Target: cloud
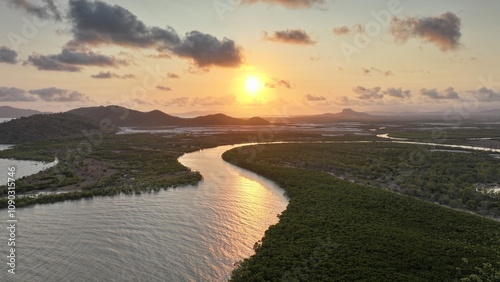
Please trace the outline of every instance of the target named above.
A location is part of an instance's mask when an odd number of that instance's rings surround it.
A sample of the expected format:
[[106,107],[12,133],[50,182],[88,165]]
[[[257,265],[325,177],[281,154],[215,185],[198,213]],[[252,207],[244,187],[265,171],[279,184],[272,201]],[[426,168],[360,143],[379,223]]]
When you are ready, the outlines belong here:
[[365,31],[365,27],[363,25],[359,24],[356,24],[351,28],[352,32],[359,33],[364,33]]
[[27,95],[26,91],[23,89],[12,87],[0,87],[0,101],[5,102],[25,102],[36,101],[35,97],[30,96],[32,95]]
[[187,97],[176,97],[178,98],[173,98],[169,100],[160,103],[163,105],[166,106],[178,106],[180,107],[187,106],[189,102],[189,98]]
[[376,100],[381,99],[385,96],[381,93],[380,94],[381,87],[367,88],[359,86],[358,86],[353,89],[353,91],[359,96],[355,97],[360,100]]
[[349,34],[351,30],[350,29],[348,26],[345,25],[343,26],[333,28],[333,32],[337,35],[344,35]]
[[389,76],[393,75],[393,72],[389,70],[388,71],[384,71],[374,67],[370,67],[372,68],[362,68],[362,73],[365,75],[369,75],[373,73],[379,74],[385,76]]
[[74,38],[72,44],[85,44],[94,45],[109,44],[136,47],[172,47],[182,41],[174,29],[170,27],[164,29],[157,27],[148,27],[133,14],[129,10],[117,5],[113,5],[100,1],[74,0],[69,0],[69,17],[72,24],[72,31]]
[[474,56],[463,57],[458,54],[454,54],[449,58],[449,62],[453,64],[469,63],[473,62],[477,63],[481,61],[476,57]]
[[346,96],[342,96],[342,97],[336,99],[334,103],[334,104],[338,105],[347,106],[375,106],[373,105],[380,106],[385,106],[399,104],[395,101],[390,102],[383,99],[369,100],[371,99],[362,100],[355,98],[350,98]]
[[309,94],[305,95],[304,99],[307,101],[325,101],[327,100],[324,96],[318,95]]
[[133,100],[133,102],[139,105],[152,105],[151,103],[145,100],[144,100],[137,98]]
[[420,17],[422,18],[412,17],[401,18],[394,17],[391,22],[390,27],[390,32],[394,37],[397,42],[403,43],[412,38],[419,38],[425,42],[434,44],[442,51],[457,50],[461,45],[460,41],[461,35],[461,20],[453,13],[447,12],[435,17]]
[[0,62],[2,62],[11,64],[15,64],[17,63],[17,59],[18,53],[15,51],[5,46],[1,46],[0,49]]
[[169,87],[163,86],[158,85],[156,88],[163,91],[171,91],[173,90]]
[[292,84],[288,81],[280,79],[274,78],[272,78],[271,81],[265,83],[264,87],[268,88],[275,89],[273,88],[281,87],[289,89],[293,88]]
[[170,78],[175,79],[180,78],[180,76],[174,73],[167,73],[167,77]]
[[81,71],[81,67],[63,63],[56,59],[57,55],[53,55],[54,57],[50,56],[46,56],[38,54],[30,55],[26,63],[36,66],[38,70],[62,71],[73,72],[77,72]]
[[52,19],[60,21],[62,20],[62,15],[57,6],[57,2],[53,0],[48,0],[36,1],[38,2],[42,2],[42,5],[38,6],[33,4],[27,0],[7,0],[11,6],[16,8],[21,9],[30,14],[42,19]]
[[314,106],[328,106],[334,103],[322,95],[308,94],[307,94],[303,97],[302,102],[303,104],[309,106],[309,105]]
[[278,80],[277,83],[277,85],[285,88],[291,89],[292,87],[290,83],[288,81],[284,80]]
[[147,56],[151,58],[164,59],[170,59],[172,58],[171,55],[168,54],[164,52],[161,52],[161,53],[153,55],[149,55]]
[[393,105],[398,104],[404,99],[409,99],[411,96],[411,90],[404,90],[401,88],[396,88],[392,87],[382,90],[381,87],[366,88],[361,86],[358,86],[352,89],[358,95],[353,98],[348,97],[344,96],[341,97],[335,102],[341,105],[356,105],[360,106],[379,105]]
[[500,101],[500,92],[498,92],[492,89],[484,87],[483,87],[476,90],[468,91],[468,92],[473,94],[478,100],[488,102]]
[[352,33],[363,33],[365,32],[365,28],[361,24],[357,24],[351,27],[351,28],[345,25],[338,27],[333,28],[333,33],[337,35],[346,35]]
[[402,90],[402,88],[388,88],[387,90],[383,91],[384,94],[391,97],[400,98],[409,98],[411,95],[411,91],[409,90]]
[[387,101],[383,99],[366,99],[364,100],[355,98],[351,98],[346,96],[341,96],[343,97],[338,98],[333,102],[335,105],[350,106],[383,106],[394,105],[398,104],[397,101]]
[[460,99],[460,97],[453,87],[450,87],[440,92],[435,89],[425,89],[425,88],[420,90],[421,95],[428,98],[436,100],[456,99]]
[[37,96],[44,101],[49,102],[85,102],[90,100],[86,95],[77,91],[74,91],[52,87],[50,88],[46,88],[34,90],[30,90],[29,93]]
[[61,71],[76,72],[81,71],[83,66],[117,67],[121,65],[128,65],[128,61],[117,59],[114,57],[100,54],[90,51],[75,50],[68,48],[64,48],[60,54],[54,55],[44,55],[38,54],[30,55],[27,61],[27,63],[31,64],[40,70]]
[[264,31],[263,39],[267,41],[286,43],[290,44],[307,45],[312,45],[316,44],[304,30],[300,29],[289,29],[282,31],[276,31],[271,35]]
[[81,93],[76,91],[72,91],[53,87],[27,91],[23,89],[12,87],[0,87],[0,101],[5,102],[31,102],[36,101],[40,99],[47,102],[85,102],[90,101],[87,95]]
[[234,41],[226,38],[219,40],[215,37],[211,35],[202,33],[198,31],[192,31],[187,34],[182,44],[176,46],[172,51],[178,56],[192,59],[195,65],[202,68],[213,66],[230,67],[239,67],[243,62],[243,57],[241,48],[237,46]]
[[211,96],[200,97],[196,97],[191,101],[191,105],[194,106],[215,106],[230,105],[235,103],[237,98],[233,95],[228,95],[226,96],[221,96],[217,97]]
[[302,9],[311,8],[317,6],[321,6],[325,4],[325,0],[242,0],[241,3],[243,4],[247,4],[264,3],[281,5],[287,8],[294,9]]
[[403,73],[416,73],[428,74],[432,73],[428,70],[416,69],[414,70],[402,70]]
[[166,52],[174,54],[180,57],[190,59],[197,67],[206,68],[211,66],[232,67],[239,67],[243,62],[242,49],[232,40],[225,38],[220,40],[213,36],[196,31],[187,32],[182,39],[172,27],[161,28],[147,26],[128,10],[118,5],[111,5],[102,1],[70,0],[69,18],[72,25],[73,40],[69,42],[67,46],[98,45],[115,45],[138,48],[157,48],[165,58]]
[[110,71],[104,72],[102,71],[97,74],[93,75],[91,75],[92,78],[99,79],[109,79],[113,78],[124,79],[136,78],[136,76],[132,74],[119,75],[111,72]]

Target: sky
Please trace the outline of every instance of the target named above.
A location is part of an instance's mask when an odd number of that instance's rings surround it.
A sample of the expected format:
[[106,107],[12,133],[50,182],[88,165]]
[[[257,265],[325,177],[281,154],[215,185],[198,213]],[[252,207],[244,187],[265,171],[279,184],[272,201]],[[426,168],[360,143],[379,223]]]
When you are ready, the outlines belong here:
[[376,1],[308,0],[212,0],[200,1],[116,0],[0,0],[0,105],[54,112],[66,111],[74,108],[107,105],[119,105],[143,111],[158,109],[170,114],[192,116],[222,112],[236,117],[304,115],[339,112],[344,108],[371,112],[438,111],[453,111],[466,115],[478,110],[500,108],[500,38],[498,34],[500,1],[439,0],[435,1],[385,0]]

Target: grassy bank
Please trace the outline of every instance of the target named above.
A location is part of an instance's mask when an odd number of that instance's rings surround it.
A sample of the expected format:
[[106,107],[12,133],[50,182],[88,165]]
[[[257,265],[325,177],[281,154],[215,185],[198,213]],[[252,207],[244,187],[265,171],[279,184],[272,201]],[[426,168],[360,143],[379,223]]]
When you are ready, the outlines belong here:
[[[314,158],[306,160],[300,150],[291,148],[301,144],[282,144],[278,145],[259,145],[257,156],[251,154],[257,149],[249,147],[231,150],[223,155],[224,159],[272,180],[284,188],[290,199],[289,205],[280,217],[280,223],[269,228],[262,241],[256,244],[256,254],[242,262],[233,273],[232,281],[451,281],[478,274],[484,277],[489,275],[480,272],[491,267],[498,269],[500,261],[500,223],[473,215],[445,208],[410,197],[341,180],[332,175],[314,168],[295,167],[294,162],[305,162],[314,163]],[[328,150],[321,147],[322,154],[328,154]],[[282,159],[295,160],[284,163]]]

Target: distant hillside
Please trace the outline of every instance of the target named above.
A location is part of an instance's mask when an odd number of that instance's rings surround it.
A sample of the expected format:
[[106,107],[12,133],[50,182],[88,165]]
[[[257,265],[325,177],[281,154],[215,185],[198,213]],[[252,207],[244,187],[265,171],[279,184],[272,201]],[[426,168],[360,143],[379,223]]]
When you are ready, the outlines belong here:
[[142,112],[118,106],[100,106],[98,107],[79,108],[68,111],[70,113],[90,118],[98,122],[105,119],[109,119],[114,125],[119,127],[132,126],[154,126],[175,125],[181,123],[183,119],[181,118],[169,115],[157,110],[149,112]]
[[355,111],[349,108],[341,110],[343,111],[339,113],[328,113],[316,115],[293,117],[289,119],[292,122],[317,123],[337,122],[342,121],[359,121],[372,120],[376,118],[376,117],[366,113],[360,112]]
[[410,111],[395,112],[385,111],[369,111],[368,114],[375,116],[410,116],[421,115],[422,113]]
[[349,108],[345,109],[343,109],[342,112],[338,113],[328,113],[320,115],[315,116],[317,117],[331,118],[342,119],[368,119],[373,117],[369,114],[355,111]]
[[80,108],[72,110],[67,113],[75,114],[87,117],[99,121],[105,119],[109,119],[115,126],[124,127],[128,126],[131,127],[169,126],[206,126],[229,125],[266,125],[270,124],[268,121],[261,118],[255,117],[248,119],[233,118],[223,114],[217,114],[197,117],[195,118],[182,118],[170,115],[158,110],[147,112],[143,112],[118,106],[99,106],[101,107]]
[[212,110],[194,110],[196,111],[181,112],[173,114],[175,116],[183,118],[193,118],[195,117],[209,115],[217,113]]
[[33,141],[43,141],[78,138],[84,136],[84,131],[99,130],[99,125],[94,121],[84,117],[67,113],[58,113],[56,114],[40,114],[12,120],[4,123],[0,123],[0,143],[7,144],[12,144]]
[[491,110],[486,110],[477,112],[472,115],[481,116],[489,116],[500,117],[500,109],[493,109]]
[[14,118],[25,117],[37,114],[41,114],[42,112],[35,110],[25,109],[21,109],[8,106],[0,106],[0,118]]
[[258,117],[254,117],[246,120],[244,119],[234,118],[220,113],[218,114],[211,115],[196,117],[197,118],[185,119],[184,121],[186,125],[197,126],[220,125],[268,125],[271,123],[268,121]]

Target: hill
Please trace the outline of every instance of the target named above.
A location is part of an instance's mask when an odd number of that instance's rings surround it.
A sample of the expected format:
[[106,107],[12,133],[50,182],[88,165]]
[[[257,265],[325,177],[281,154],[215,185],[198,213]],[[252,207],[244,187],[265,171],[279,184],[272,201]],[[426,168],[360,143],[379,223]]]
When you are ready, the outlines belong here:
[[7,144],[11,144],[35,141],[45,141],[77,138],[84,137],[84,131],[99,130],[99,125],[94,121],[84,117],[68,113],[58,113],[56,114],[39,114],[28,117],[24,117],[0,124],[0,143]]
[[485,110],[477,112],[472,115],[476,116],[487,116],[496,117],[500,117],[500,109],[492,109],[490,110]]
[[188,119],[184,121],[186,125],[197,126],[220,125],[267,125],[271,124],[268,121],[258,117],[254,117],[246,120],[232,117],[228,116],[224,114],[218,113],[218,114],[202,116],[194,118]]
[[162,126],[208,126],[231,125],[270,125],[268,121],[258,117],[254,117],[249,119],[241,119],[232,117],[222,114],[218,114],[203,116],[192,118],[182,118],[170,115],[158,110],[147,112],[143,112],[118,106],[102,106],[98,107],[94,107],[74,109],[68,112],[74,114],[93,119],[99,122],[100,120],[109,119],[115,126],[124,127],[139,127]]
[[380,118],[366,113],[360,112],[355,111],[349,108],[345,108],[339,113],[327,113],[316,115],[301,116],[293,117],[289,119],[291,122],[300,123],[324,123],[332,122],[355,121],[361,121],[374,120]]
[[342,112],[338,113],[326,113],[321,115],[317,115],[316,117],[321,118],[329,118],[347,120],[369,119],[372,118],[372,115],[365,113],[355,111],[349,108],[347,108],[342,110]]
[[36,110],[24,109],[16,108],[8,106],[0,106],[0,118],[14,118],[25,117],[37,114],[41,114],[42,112]]
[[69,113],[86,117],[94,120],[98,122],[105,119],[109,119],[113,125],[120,127],[131,126],[156,126],[173,125],[181,123],[183,119],[178,117],[174,117],[157,110],[149,112],[142,112],[118,106],[101,106],[97,107],[78,108],[68,111]]

